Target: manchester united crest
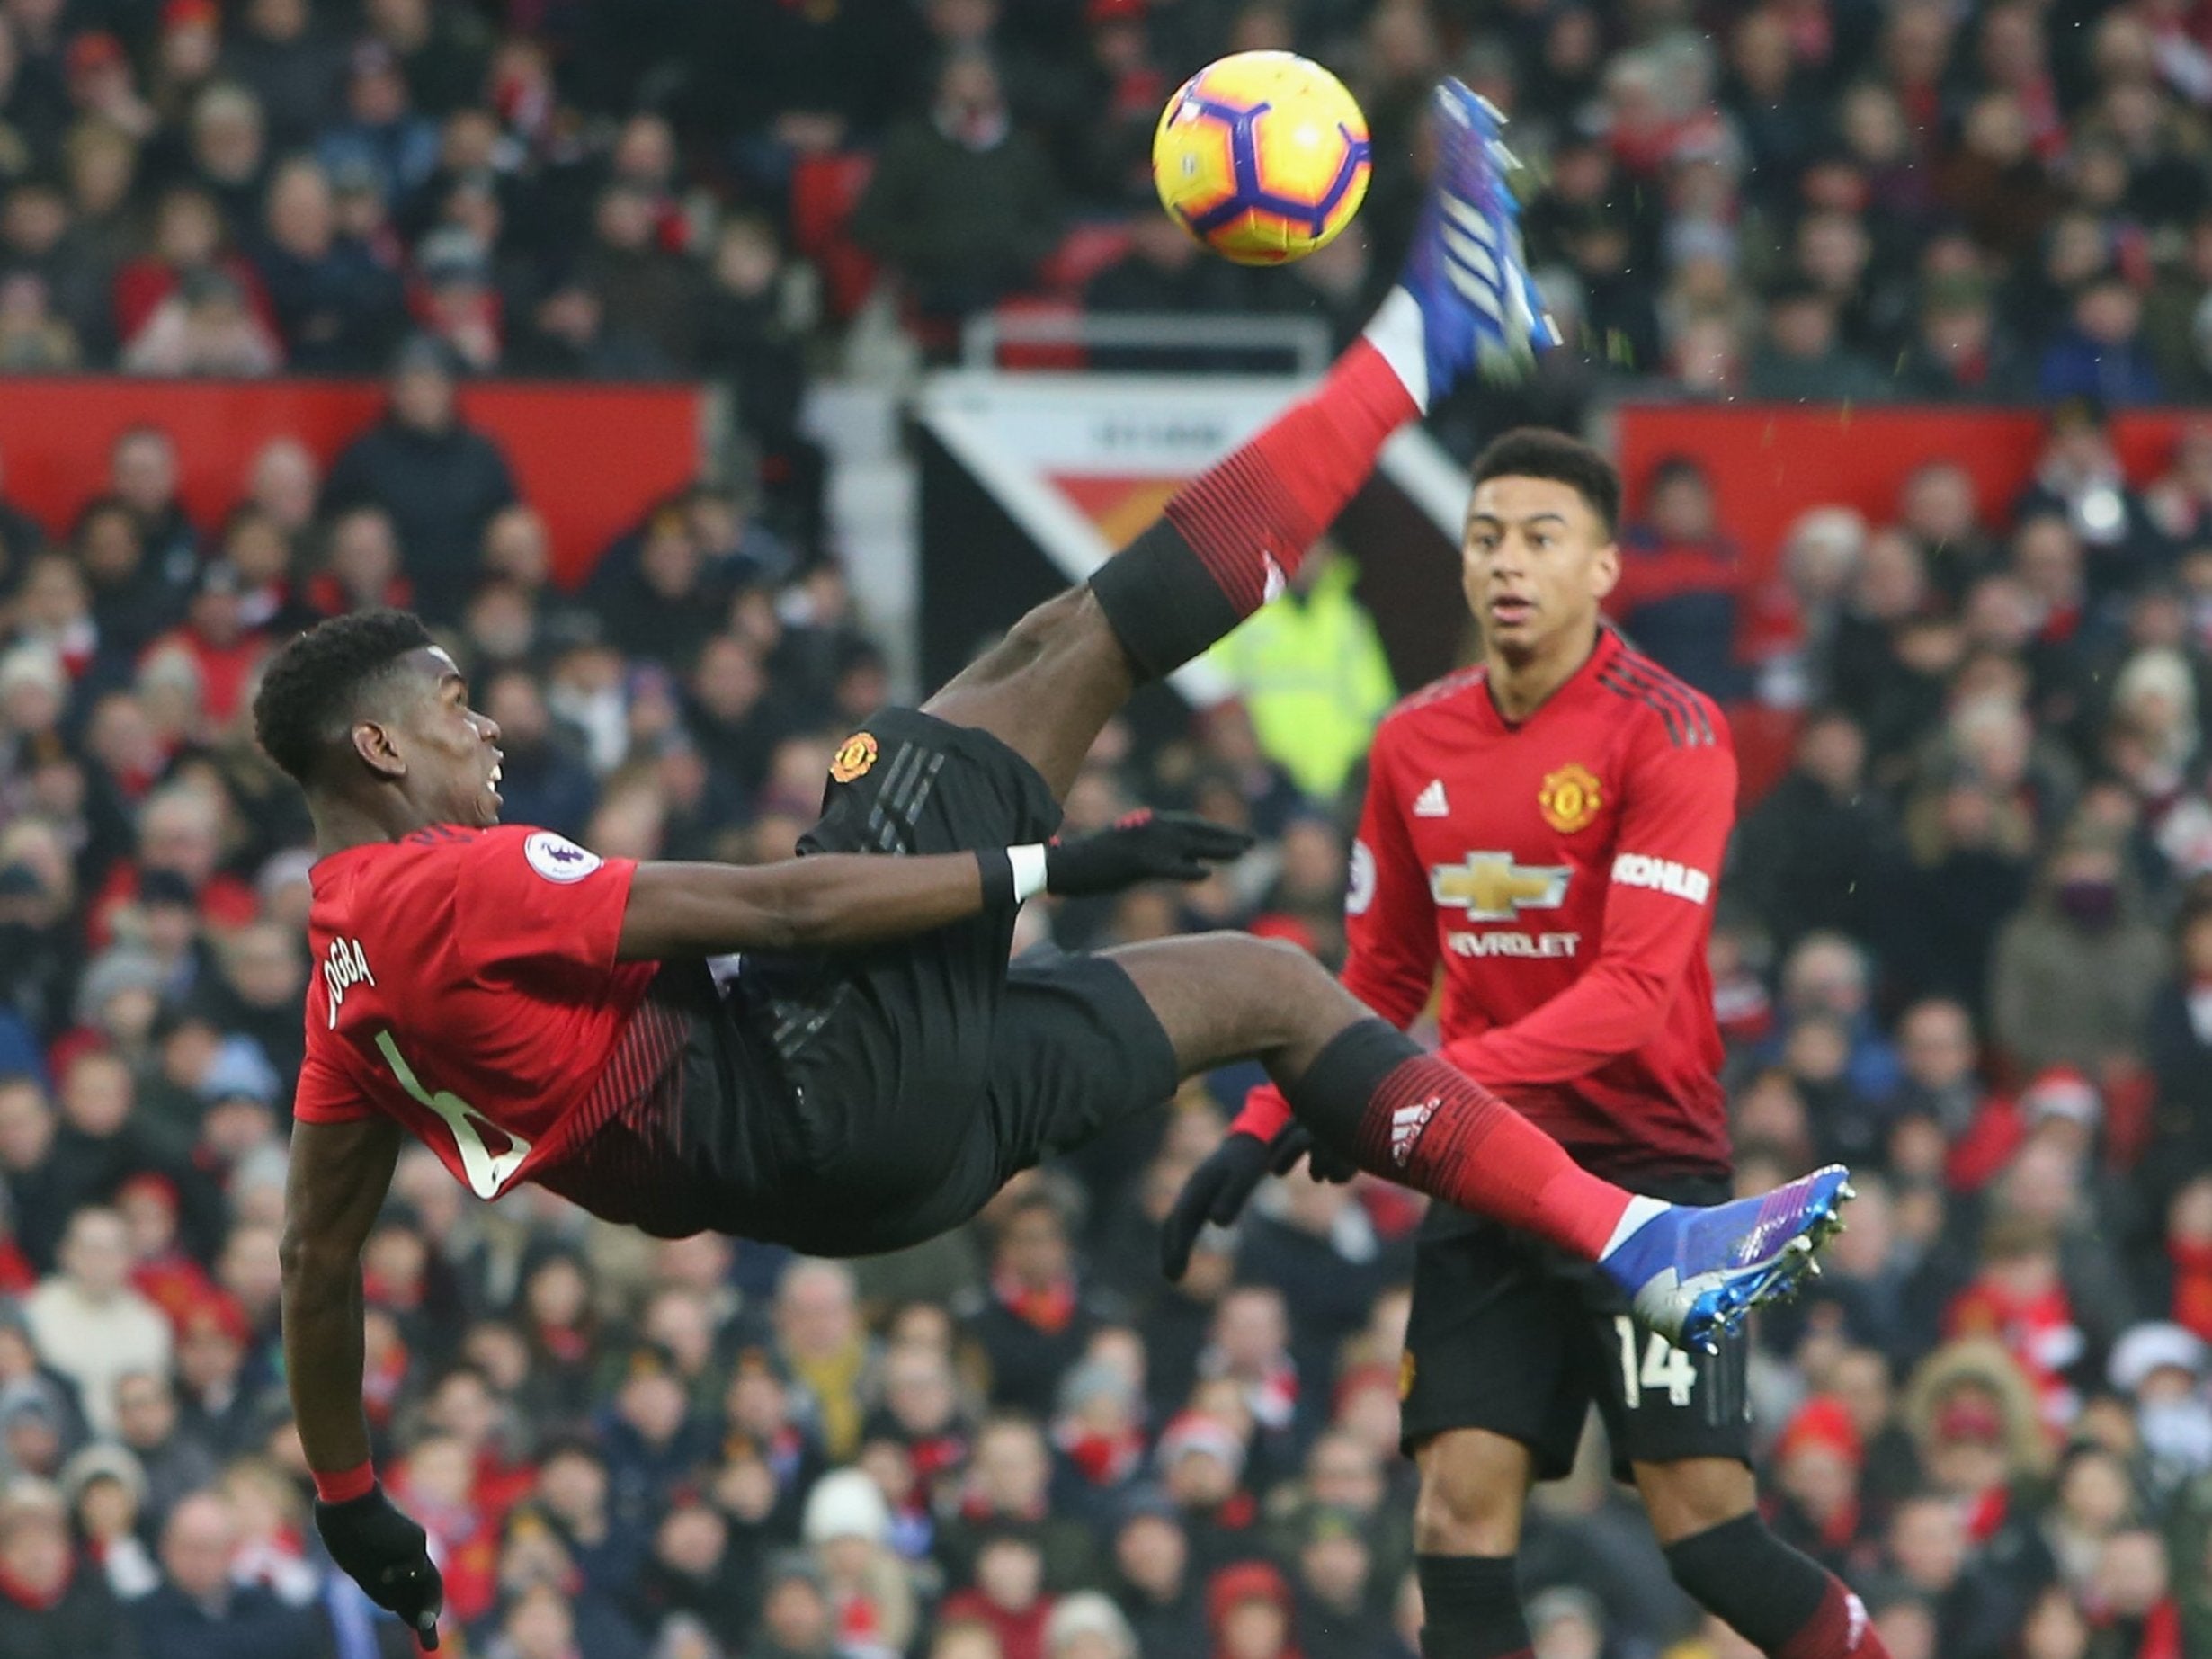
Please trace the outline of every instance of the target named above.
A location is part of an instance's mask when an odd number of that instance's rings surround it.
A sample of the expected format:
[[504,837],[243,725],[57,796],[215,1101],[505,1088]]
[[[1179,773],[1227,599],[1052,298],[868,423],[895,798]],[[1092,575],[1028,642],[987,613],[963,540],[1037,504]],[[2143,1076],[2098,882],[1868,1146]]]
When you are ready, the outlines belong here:
[[879,758],[879,745],[870,733],[861,732],[847,739],[836,752],[830,767],[830,777],[837,784],[849,784],[866,775]]
[[1577,763],[1571,763],[1546,776],[1539,791],[1539,807],[1546,822],[1560,834],[1574,834],[1589,825],[1597,816],[1603,804],[1599,780],[1586,768]]
[[1397,1379],[1398,1395],[1402,1401],[1409,1397],[1414,1387],[1416,1376],[1416,1362],[1414,1354],[1409,1348],[1402,1351]]

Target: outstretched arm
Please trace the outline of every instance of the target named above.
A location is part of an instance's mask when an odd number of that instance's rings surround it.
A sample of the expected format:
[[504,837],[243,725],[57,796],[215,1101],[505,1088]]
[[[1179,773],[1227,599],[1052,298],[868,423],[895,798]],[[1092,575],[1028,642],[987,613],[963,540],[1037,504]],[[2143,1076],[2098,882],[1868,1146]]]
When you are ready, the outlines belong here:
[[910,936],[972,916],[995,905],[1019,903],[1039,890],[1066,895],[1104,893],[1149,879],[1197,880],[1215,863],[1238,857],[1250,844],[1249,835],[1183,815],[1142,815],[1104,832],[1066,843],[912,858],[866,854],[822,854],[753,867],[675,862],[639,863],[633,874],[616,953],[620,959],[664,959],[752,950],[790,950],[842,949]]
[[361,1253],[390,1185],[401,1139],[399,1126],[385,1117],[371,1116],[343,1122],[299,1121],[293,1133],[281,1253],[281,1315],[287,1378],[298,1430],[317,1490],[316,1521],[332,1557],[375,1602],[406,1621],[425,1646],[435,1647],[443,1591],[422,1529],[390,1504],[374,1477],[361,1393],[364,1353]]
[[333,1474],[356,1468],[370,1458],[370,1443],[362,1404],[363,1348],[361,1254],[389,1187],[403,1133],[394,1120],[379,1115],[344,1123],[299,1122],[292,1136],[281,1255],[281,1320],[287,1378],[299,1431],[310,1468]]

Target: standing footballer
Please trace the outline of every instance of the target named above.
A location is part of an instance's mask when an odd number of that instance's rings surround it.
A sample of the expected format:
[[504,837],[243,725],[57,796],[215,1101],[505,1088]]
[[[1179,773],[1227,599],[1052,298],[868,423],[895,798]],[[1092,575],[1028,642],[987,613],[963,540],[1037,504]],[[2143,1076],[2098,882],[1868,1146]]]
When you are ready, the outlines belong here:
[[[1463,588],[1483,627],[1484,662],[1408,698],[1378,729],[1348,893],[1348,989],[1402,1029],[1422,1013],[1441,965],[1443,1055],[1556,1136],[1584,1167],[1639,1192],[1696,1203],[1727,1193],[1731,1158],[1706,946],[1738,779],[1727,726],[1711,701],[1640,656],[1601,620],[1600,606],[1619,578],[1619,476],[1596,450],[1558,433],[1525,429],[1501,437],[1476,460],[1464,546]],[[1638,1486],[1676,1579],[1697,1601],[1778,1659],[1883,1659],[1859,1598],[1767,1530],[1756,1513],[1743,1336],[1692,1354],[1648,1337],[1604,1284],[1522,1230],[1436,1204],[1419,1239],[1405,1365],[1403,1439],[1422,1476],[1415,1521],[1426,1659],[1529,1659],[1530,1646],[1513,1565],[1529,1485],[1567,1473],[1591,1403],[1601,1411],[1619,1470]],[[1308,1143],[1272,1087],[1257,1090],[1222,1146],[1192,1177],[1168,1223],[1166,1269],[1178,1277],[1200,1225],[1231,1218],[1267,1167],[1284,1168]]]

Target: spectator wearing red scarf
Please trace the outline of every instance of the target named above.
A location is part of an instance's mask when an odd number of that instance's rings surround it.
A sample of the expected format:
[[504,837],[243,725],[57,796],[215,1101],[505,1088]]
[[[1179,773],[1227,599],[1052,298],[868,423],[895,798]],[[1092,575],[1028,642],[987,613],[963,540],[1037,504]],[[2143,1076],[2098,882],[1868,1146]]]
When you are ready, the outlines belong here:
[[2097,1563],[2088,1601],[2092,1628],[2097,1633],[2093,1651],[2124,1659],[2186,1659],[2180,1610],[2172,1592],[2172,1574],[2165,1541],[2158,1532],[2145,1526],[2120,1530],[2107,1540]]
[[1004,1530],[986,1535],[975,1559],[973,1585],[948,1596],[940,1616],[948,1622],[973,1620],[990,1628],[998,1639],[1002,1659],[1045,1659],[1045,1632],[1055,1601],[1043,1589],[1043,1556],[1032,1539],[1018,1531]]
[[1243,1486],[1248,1450],[1235,1431],[1218,1417],[1194,1411],[1183,1413],[1168,1423],[1157,1448],[1157,1465],[1165,1491],[1184,1521],[1196,1565],[1202,1570],[1237,1561],[1262,1552],[1256,1529],[1258,1508],[1253,1494]]
[[2035,1386],[2045,1421],[2055,1425],[2071,1420],[2079,1400],[2065,1374],[2083,1358],[2087,1342],[2061,1271],[2057,1235],[2031,1217],[2000,1213],[1984,1233],[1981,1271],[1946,1310],[1945,1334],[1951,1337],[1988,1336],[1999,1340]]
[[1772,1521],[1779,1532],[1833,1572],[1844,1571],[1865,1518],[1859,1487],[1865,1463],[1865,1449],[1859,1431],[1847,1407],[1836,1398],[1818,1395],[1799,1409],[1784,1428],[1773,1451],[1781,1496]]
[[891,1515],[873,1478],[856,1469],[842,1469],[822,1477],[807,1498],[802,1530],[822,1577],[832,1610],[837,1651],[847,1659],[890,1659],[905,1650],[914,1634],[915,1613],[913,1593],[904,1568],[887,1546]]
[[1107,1503],[1141,1471],[1147,1449],[1143,1432],[1141,1395],[1123,1370],[1111,1362],[1094,1359],[1080,1362],[1067,1373],[1058,1391],[1060,1408],[1051,1432],[1055,1448],[1087,1496]]
[[101,1574],[81,1570],[70,1540],[67,1512],[61,1494],[47,1481],[20,1476],[0,1492],[0,1653],[36,1659],[111,1654],[127,1650],[127,1622]]
[[478,1489],[477,1461],[468,1446],[457,1436],[434,1432],[416,1441],[391,1477],[395,1497],[429,1534],[431,1552],[443,1574],[446,1612],[458,1620],[469,1623],[490,1611],[497,1600],[498,1528]]
[[201,712],[210,729],[227,727],[239,714],[246,687],[269,649],[267,638],[245,621],[245,582],[235,566],[218,560],[201,569],[183,625],[157,638],[147,648],[141,664],[174,654],[190,662],[199,682]]
[[988,1290],[978,1299],[961,1304],[964,1325],[990,1362],[992,1404],[1019,1410],[1040,1420],[1052,1414],[1058,1379],[1083,1356],[1092,1335],[1106,1321],[1105,1311],[1087,1299],[1077,1277],[1065,1218],[1055,1198],[1040,1187],[1020,1194],[1004,1207],[994,1244]]
[[2168,1311],[2173,1321],[2206,1341],[2212,1342],[2212,1175],[2199,1175],[2184,1185],[2175,1195],[2169,1207],[2164,1245],[2172,1278]]

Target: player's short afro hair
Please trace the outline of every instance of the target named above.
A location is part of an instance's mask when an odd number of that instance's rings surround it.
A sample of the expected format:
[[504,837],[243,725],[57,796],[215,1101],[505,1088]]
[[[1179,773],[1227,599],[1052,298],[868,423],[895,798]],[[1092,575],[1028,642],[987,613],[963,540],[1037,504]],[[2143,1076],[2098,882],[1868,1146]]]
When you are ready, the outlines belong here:
[[364,687],[406,654],[434,643],[425,625],[411,612],[385,609],[350,613],[320,622],[284,646],[271,661],[255,700],[254,712],[257,741],[276,764],[302,785],[309,781],[322,752],[343,739]]
[[1504,477],[1541,478],[1565,484],[1580,494],[1610,535],[1617,529],[1621,504],[1621,485],[1619,472],[1609,459],[1594,448],[1564,433],[1539,427],[1521,427],[1507,432],[1492,442],[1475,459],[1471,481],[1475,485]]

